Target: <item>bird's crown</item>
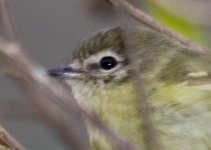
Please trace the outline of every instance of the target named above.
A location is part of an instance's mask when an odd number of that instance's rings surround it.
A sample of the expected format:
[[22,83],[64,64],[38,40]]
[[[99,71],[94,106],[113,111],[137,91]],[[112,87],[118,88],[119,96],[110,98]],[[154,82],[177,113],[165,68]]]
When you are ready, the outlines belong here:
[[74,57],[80,59],[78,60],[82,61],[90,56],[98,53],[106,49],[111,48],[114,50],[122,51],[124,46],[122,35],[122,32],[120,27],[116,27],[116,28],[107,29],[97,33],[87,38],[76,51],[76,52],[74,55]]

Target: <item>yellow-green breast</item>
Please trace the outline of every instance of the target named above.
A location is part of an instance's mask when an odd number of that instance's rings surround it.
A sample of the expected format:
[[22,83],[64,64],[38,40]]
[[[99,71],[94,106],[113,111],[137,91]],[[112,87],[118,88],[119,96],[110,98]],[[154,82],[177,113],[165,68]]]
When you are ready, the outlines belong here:
[[[175,85],[162,83],[153,83],[154,88],[150,88],[154,92],[148,95],[148,100],[152,108],[152,117],[154,125],[157,130],[160,142],[163,147],[163,150],[209,150],[211,147],[211,108],[210,104],[211,94],[211,89],[208,85],[204,85],[205,89],[201,86],[190,86],[183,83]],[[98,113],[101,119],[115,130],[116,130],[132,141],[137,144],[143,145],[144,137],[141,124],[142,120],[139,113],[141,106],[134,90],[133,83],[125,84],[120,82],[118,85],[110,84],[105,85],[105,84],[88,83],[78,82],[75,85],[72,81],[73,87],[73,92],[81,104]],[[111,149],[109,142],[98,130],[89,126],[88,128],[90,136],[90,140],[93,145],[93,150],[106,150]]]

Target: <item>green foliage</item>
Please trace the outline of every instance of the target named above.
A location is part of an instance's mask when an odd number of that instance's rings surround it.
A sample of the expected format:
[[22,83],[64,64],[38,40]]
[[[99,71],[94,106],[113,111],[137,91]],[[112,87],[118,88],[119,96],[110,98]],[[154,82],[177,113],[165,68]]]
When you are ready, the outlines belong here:
[[[204,31],[203,29],[199,27],[195,24],[184,18],[180,17],[179,16],[174,14],[168,10],[167,10],[161,5],[159,5],[151,0],[148,4],[148,8],[152,16],[157,19],[164,24],[172,28],[176,31],[186,36],[203,44],[206,44],[206,41],[204,37]],[[178,9],[178,14],[179,12],[179,7]]]

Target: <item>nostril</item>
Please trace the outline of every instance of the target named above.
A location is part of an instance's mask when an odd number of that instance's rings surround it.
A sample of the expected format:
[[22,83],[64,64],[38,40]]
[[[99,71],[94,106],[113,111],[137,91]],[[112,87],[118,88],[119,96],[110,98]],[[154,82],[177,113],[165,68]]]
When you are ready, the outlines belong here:
[[72,71],[72,68],[68,67],[66,67],[62,70],[65,72],[69,72]]

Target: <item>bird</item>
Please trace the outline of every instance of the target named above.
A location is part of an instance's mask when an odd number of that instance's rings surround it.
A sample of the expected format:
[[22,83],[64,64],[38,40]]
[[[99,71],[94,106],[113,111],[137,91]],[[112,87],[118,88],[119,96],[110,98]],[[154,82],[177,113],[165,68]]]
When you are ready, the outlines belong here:
[[[124,38],[124,29],[121,27],[114,27],[97,32],[85,39],[74,52],[72,62],[66,67],[48,70],[49,76],[63,80],[67,86],[69,86],[75,98],[79,104],[90,111],[94,112],[110,127],[137,145],[141,148],[147,142],[144,134],[143,119],[140,114],[143,108],[140,103],[139,98],[134,85],[135,81],[131,74],[132,67],[128,57],[126,40],[133,40],[134,46],[133,52],[137,59],[137,65],[135,69],[139,70],[144,89],[146,99],[149,104],[152,123],[158,136],[158,140],[163,150],[211,150],[211,57],[210,52],[200,53],[192,50],[184,46],[175,40],[159,32],[146,27],[133,27],[129,31],[133,38],[130,39]],[[91,124],[87,123],[87,127],[90,143],[93,150],[113,150],[111,145],[112,141]]]

